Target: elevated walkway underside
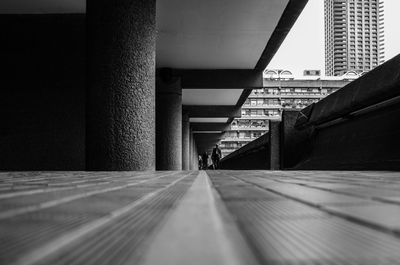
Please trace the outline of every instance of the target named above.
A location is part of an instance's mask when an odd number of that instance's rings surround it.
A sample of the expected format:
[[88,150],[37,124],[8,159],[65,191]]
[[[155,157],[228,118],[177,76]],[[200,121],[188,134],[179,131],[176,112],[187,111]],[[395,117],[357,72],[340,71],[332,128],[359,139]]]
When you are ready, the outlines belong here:
[[400,173],[391,172],[323,171],[193,171],[166,172],[28,172],[0,173],[0,264],[208,264],[400,264]]

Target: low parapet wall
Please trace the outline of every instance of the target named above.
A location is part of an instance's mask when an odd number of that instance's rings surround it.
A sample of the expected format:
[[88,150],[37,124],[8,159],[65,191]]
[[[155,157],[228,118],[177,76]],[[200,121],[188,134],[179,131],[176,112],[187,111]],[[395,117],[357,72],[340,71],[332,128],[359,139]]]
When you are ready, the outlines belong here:
[[279,169],[326,170],[400,170],[400,54],[391,60],[380,66],[315,104],[313,104],[299,112],[294,110],[284,111],[281,122],[270,124],[271,131],[265,135],[234,152],[222,160],[223,169]]
[[289,168],[302,169],[338,170],[342,169],[351,170],[400,170],[400,55],[399,55],[317,103],[301,111],[292,130],[292,134],[296,135],[305,134],[307,138],[301,140],[306,154],[301,157],[296,165],[290,164]]
[[257,139],[239,149],[225,157],[221,160],[220,165],[220,169],[238,169],[242,170],[255,169],[280,169],[279,158],[279,141],[280,127],[279,122],[270,121],[269,127],[270,131]]

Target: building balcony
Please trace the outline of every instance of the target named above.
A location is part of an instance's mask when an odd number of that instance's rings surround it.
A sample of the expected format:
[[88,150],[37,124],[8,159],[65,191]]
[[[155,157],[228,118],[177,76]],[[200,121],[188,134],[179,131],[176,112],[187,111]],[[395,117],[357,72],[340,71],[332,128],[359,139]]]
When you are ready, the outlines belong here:
[[232,126],[231,124],[231,128],[227,131],[268,131],[268,128],[266,127],[259,127],[245,126],[239,127],[241,126]]
[[272,109],[279,109],[283,107],[280,105],[272,105],[264,104],[262,105],[244,105],[242,106],[242,110],[249,109],[267,109],[265,108]]
[[235,119],[238,120],[280,120],[280,116],[268,116],[264,115],[254,116],[246,115],[242,115],[242,117],[238,118]]

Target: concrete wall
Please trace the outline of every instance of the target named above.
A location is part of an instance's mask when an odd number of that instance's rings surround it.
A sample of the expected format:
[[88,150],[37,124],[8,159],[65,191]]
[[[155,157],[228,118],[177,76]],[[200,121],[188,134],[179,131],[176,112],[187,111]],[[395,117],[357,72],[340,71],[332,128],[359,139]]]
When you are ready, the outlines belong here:
[[311,141],[312,145],[312,151],[308,158],[295,167],[295,169],[330,170],[400,170],[400,103],[380,110],[355,117],[335,125],[315,131],[314,135]]
[[0,170],[83,170],[85,166],[85,34],[85,15],[0,15],[0,31],[2,36],[0,44],[0,67],[2,71],[0,81]]
[[[385,63],[317,103],[313,106],[302,110],[302,118],[297,120],[291,133],[293,138],[297,138],[297,146],[302,146],[303,138],[298,136],[308,130],[312,131],[306,140],[310,146],[303,148],[307,154],[305,159],[293,168],[297,169],[348,170],[400,170],[400,54]],[[289,167],[294,164],[290,163]]]
[[262,169],[266,170],[270,169],[270,160],[268,156],[268,149],[266,145],[257,149],[247,153],[243,156],[233,157],[231,159],[221,162],[220,167],[221,169],[236,170],[262,170]]
[[223,158],[220,162],[220,169],[240,170],[261,169],[270,169],[272,160],[270,156],[270,135],[271,134],[267,133],[230,154]]
[[292,168],[307,159],[310,154],[312,146],[311,141],[313,133],[313,129],[311,128],[304,129],[300,131],[295,129],[294,126],[298,117],[299,111],[297,110],[284,110],[282,115],[281,130],[280,138],[281,142],[280,154],[281,158],[281,168],[283,169]]

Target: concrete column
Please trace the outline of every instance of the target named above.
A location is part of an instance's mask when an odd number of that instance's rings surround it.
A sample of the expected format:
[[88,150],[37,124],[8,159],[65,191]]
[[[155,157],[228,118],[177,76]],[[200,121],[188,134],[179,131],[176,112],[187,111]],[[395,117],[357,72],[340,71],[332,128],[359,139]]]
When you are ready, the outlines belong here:
[[155,25],[156,9],[156,0],[121,0],[117,1],[97,0],[87,0],[87,41],[88,61],[86,135],[86,170],[154,170],[155,162],[155,46],[156,29]]
[[193,146],[194,139],[192,130],[190,130],[190,140],[189,145],[190,153],[189,157],[190,157],[189,165],[189,169],[192,170],[194,169],[194,164],[192,163],[194,163],[193,159],[194,147],[193,149],[194,145]]
[[296,165],[305,160],[311,155],[312,151],[312,142],[311,140],[314,132],[314,128],[312,126],[300,129],[295,128],[296,121],[299,114],[299,110],[286,110],[282,112],[281,133],[281,169],[287,169],[294,168]]
[[156,170],[182,170],[182,89],[179,77],[173,77],[168,69],[157,69],[156,92]]
[[280,168],[280,122],[278,121],[269,121],[269,157],[270,161],[269,162],[271,171],[272,170],[279,170]]
[[195,140],[194,143],[194,170],[198,170],[199,166],[199,158],[197,146]]
[[188,113],[183,113],[182,118],[182,169],[185,170],[189,170],[190,168],[190,126],[189,117]]

